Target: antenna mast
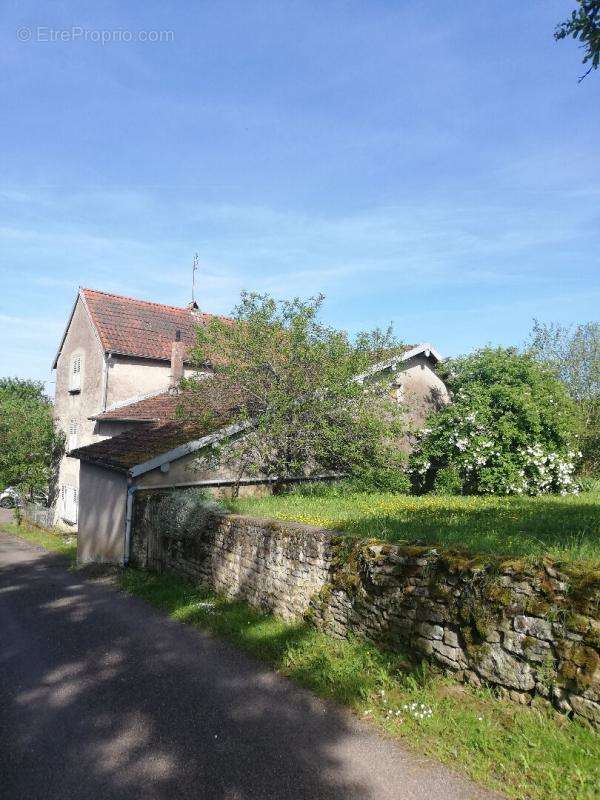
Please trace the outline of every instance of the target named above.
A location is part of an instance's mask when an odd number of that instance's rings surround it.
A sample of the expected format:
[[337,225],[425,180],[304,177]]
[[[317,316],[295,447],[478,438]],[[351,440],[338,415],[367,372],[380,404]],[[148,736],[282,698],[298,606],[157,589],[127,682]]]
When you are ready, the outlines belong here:
[[192,279],[192,305],[196,304],[195,303],[195,299],[196,277],[196,270],[197,272],[199,258],[198,253],[195,253],[193,260]]

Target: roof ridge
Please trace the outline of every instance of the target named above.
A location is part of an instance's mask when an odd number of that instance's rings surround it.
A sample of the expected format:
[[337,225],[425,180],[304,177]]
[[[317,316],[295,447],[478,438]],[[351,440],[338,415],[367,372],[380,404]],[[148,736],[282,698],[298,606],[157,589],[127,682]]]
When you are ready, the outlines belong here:
[[[80,286],[79,290],[84,293],[90,293],[103,295],[103,296],[156,307],[158,308],[167,309],[179,312],[188,312],[192,314],[192,310],[186,307],[175,306],[158,302],[139,299],[129,296],[112,293],[86,287]],[[207,316],[218,317],[224,319],[230,319],[232,318],[221,314],[214,314],[210,312],[201,311],[197,312],[202,316]]]

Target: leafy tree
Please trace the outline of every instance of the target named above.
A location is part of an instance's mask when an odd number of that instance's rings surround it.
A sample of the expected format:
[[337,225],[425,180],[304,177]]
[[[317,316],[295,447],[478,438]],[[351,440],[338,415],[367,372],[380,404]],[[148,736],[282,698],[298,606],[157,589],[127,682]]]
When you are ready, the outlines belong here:
[[548,366],[557,377],[565,384],[570,395],[576,401],[580,414],[580,448],[583,454],[582,470],[587,473],[600,474],[600,324],[593,322],[571,326],[565,326],[555,323],[546,324],[534,320],[533,328],[528,346],[529,352],[537,359]]
[[63,452],[64,438],[54,425],[52,403],[44,394],[42,382],[9,378],[0,379],[0,485],[15,487],[22,492],[31,496],[37,490],[48,491],[52,494],[57,467]]
[[519,354],[514,349],[486,348],[448,363],[445,377],[454,401],[429,418],[428,427],[421,431],[417,448],[411,457],[410,467],[417,490],[472,494],[536,494],[548,492],[566,493],[579,490],[573,476],[577,456],[573,449],[575,423],[573,404],[563,384],[545,367],[526,354]]
[[554,36],[557,41],[571,37],[580,41],[584,50],[583,64],[591,63],[585,74],[579,80],[583,80],[593,69],[597,69],[600,63],[600,0],[578,0],[578,8],[572,11],[570,18],[557,26]]
[[[385,488],[406,488],[407,482],[403,469],[402,456],[393,441],[400,434],[400,415],[397,403],[393,403],[387,386],[375,380],[356,381],[381,354],[399,347],[389,330],[363,333],[352,342],[346,333],[323,325],[318,318],[324,297],[320,296],[305,302],[299,299],[279,303],[267,295],[244,293],[234,312],[234,322],[215,317],[197,329],[197,342],[192,355],[198,374],[185,384],[193,396],[192,414],[214,424],[221,418],[249,424],[243,436],[221,449],[216,457],[220,462],[236,466],[239,474],[261,475],[274,481],[276,492],[292,479],[307,478],[330,472],[359,476],[370,485]],[[214,374],[210,379],[205,377],[206,364],[211,364]]]

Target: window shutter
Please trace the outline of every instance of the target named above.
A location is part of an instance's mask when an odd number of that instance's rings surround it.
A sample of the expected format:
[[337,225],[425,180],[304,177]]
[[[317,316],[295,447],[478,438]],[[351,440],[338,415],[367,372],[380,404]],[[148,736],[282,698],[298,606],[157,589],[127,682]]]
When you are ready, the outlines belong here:
[[82,355],[76,355],[72,357],[69,387],[70,391],[80,391],[81,387],[81,379],[82,359]]
[[62,509],[61,511],[63,519],[76,525],[78,517],[78,493],[76,488],[71,486],[63,486],[61,489]]
[[78,440],[78,424],[76,419],[71,419],[69,425],[68,448],[69,451],[73,450],[77,448]]

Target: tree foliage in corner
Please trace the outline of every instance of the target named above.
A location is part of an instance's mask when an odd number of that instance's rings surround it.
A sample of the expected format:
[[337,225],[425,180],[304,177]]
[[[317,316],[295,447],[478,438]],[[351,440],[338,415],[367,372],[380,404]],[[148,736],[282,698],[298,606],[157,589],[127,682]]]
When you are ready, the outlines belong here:
[[[324,325],[318,319],[323,300],[322,296],[306,301],[296,299],[279,303],[267,295],[243,293],[232,320],[213,318],[197,329],[197,341],[192,357],[198,374],[185,384],[195,399],[192,412],[215,425],[229,407],[227,421],[248,425],[243,436],[219,450],[217,461],[235,467],[238,472],[272,479],[279,490],[291,479],[304,479],[332,472],[358,476],[367,485],[382,488],[407,488],[402,455],[393,442],[400,433],[400,408],[391,399],[389,387],[373,379],[358,383],[355,377],[366,372],[376,360],[399,346],[389,330],[363,333],[352,342],[346,333]],[[209,363],[214,373],[209,379],[202,375]]]
[[587,474],[600,475],[600,324],[592,322],[569,327],[554,323],[545,324],[535,320],[528,347],[529,352],[538,360],[548,366],[551,370],[565,385],[570,395],[576,403],[579,410],[580,432],[579,430],[580,448],[583,454],[582,471]]
[[445,379],[452,394],[452,403],[428,419],[428,427],[421,431],[419,444],[411,457],[411,469],[416,489],[422,492],[477,494],[536,494],[553,492],[563,494],[579,491],[573,476],[578,455],[575,451],[576,416],[573,403],[561,382],[545,367],[526,354],[519,354],[514,349],[487,348],[447,363]]
[[43,383],[15,378],[2,378],[0,382],[0,486],[13,486],[23,493],[30,495],[37,490],[48,491],[52,495],[58,465],[64,449],[64,438],[54,425],[52,404],[44,394]]
[[554,35],[556,40],[571,38],[579,40],[584,50],[583,64],[590,64],[589,68],[579,80],[583,80],[593,69],[597,69],[600,63],[600,0],[578,0],[578,8],[572,11],[571,18],[558,25]]

